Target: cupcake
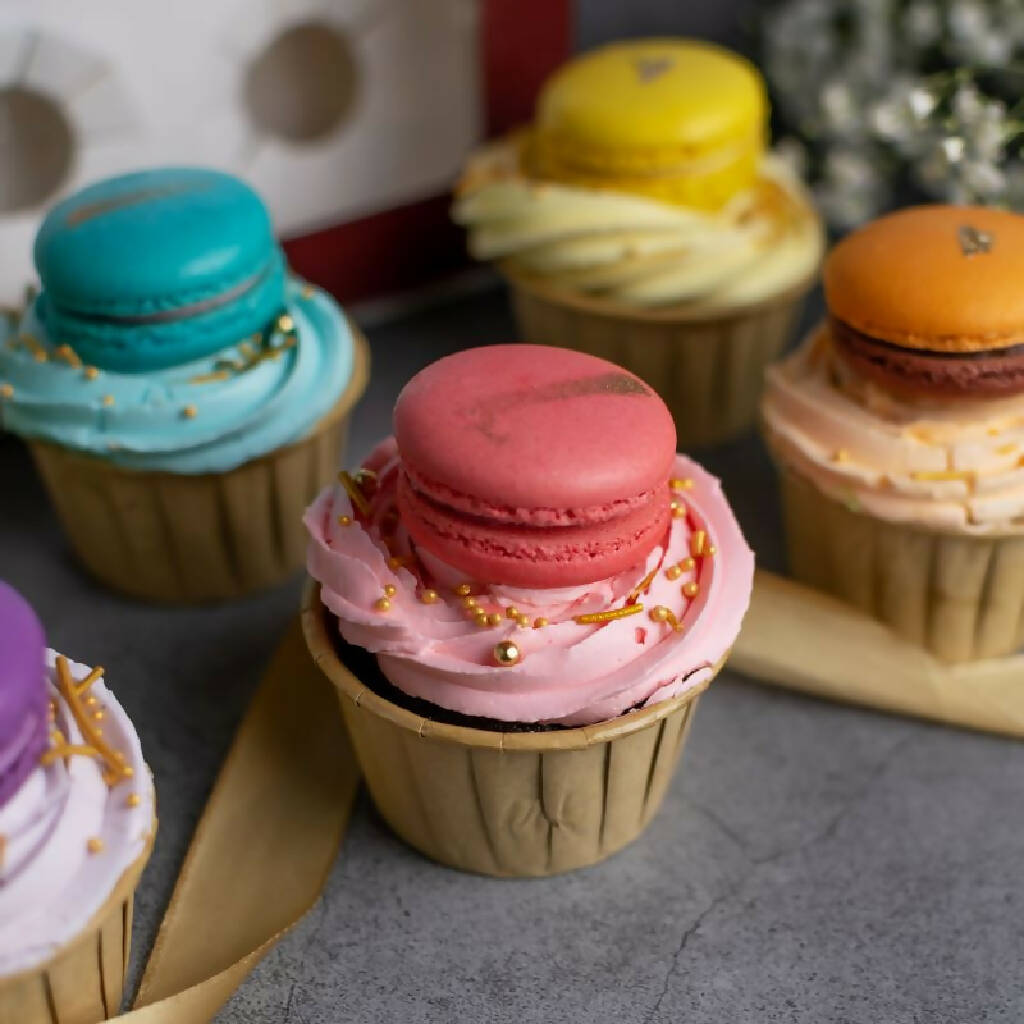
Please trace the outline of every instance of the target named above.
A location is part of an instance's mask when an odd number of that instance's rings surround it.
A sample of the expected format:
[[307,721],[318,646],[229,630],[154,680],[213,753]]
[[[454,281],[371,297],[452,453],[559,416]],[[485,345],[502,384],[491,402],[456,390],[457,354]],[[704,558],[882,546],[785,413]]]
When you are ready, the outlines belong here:
[[672,417],[656,393],[636,376],[593,356],[563,349],[513,344],[469,350],[443,359],[418,374],[401,393],[394,414],[395,434],[374,451],[362,468],[319,496],[304,518],[311,538],[303,622],[311,653],[338,689],[350,734],[376,806],[398,835],[430,857],[459,869],[504,876],[548,875],[596,862],[634,840],[655,815],[676,765],[699,695],[715,676],[737,635],[751,592],[753,559],[716,481],[677,451]]
[[365,345],[328,295],[290,277],[265,208],[256,194],[233,177],[203,169],[163,169],[124,175],[89,187],[57,205],[44,220],[34,247],[42,291],[19,317],[0,321],[0,423],[26,438],[78,559],[98,578],[117,590],[149,600],[197,601],[231,598],[278,582],[303,564],[302,510],[338,467],[349,413],[365,387],[368,360]]
[[30,606],[10,587],[0,581],[0,1018],[19,1024],[93,1024],[119,1012],[130,942],[133,894],[149,855],[155,830],[155,805],[152,781],[131,722],[103,682],[103,669],[82,666],[45,647],[43,632]]
[[924,206],[889,214],[848,236],[829,254],[824,272],[828,318],[796,353],[769,371],[763,412],[768,440],[781,472],[791,570],[797,578],[848,600],[948,663],[1005,655],[1024,644],[1024,290],[1024,216],[976,207]]
[[783,349],[820,260],[823,230],[802,185],[779,157],[764,152],[768,110],[762,79],[747,61],[712,44],[666,39],[616,43],[571,61],[542,89],[533,126],[493,145],[471,158],[457,191],[454,218],[469,229],[470,250],[479,259],[496,260],[511,286],[521,331],[530,342],[562,345],[614,360],[650,382],[668,402],[683,446],[714,443],[746,430],[756,417],[764,366]]

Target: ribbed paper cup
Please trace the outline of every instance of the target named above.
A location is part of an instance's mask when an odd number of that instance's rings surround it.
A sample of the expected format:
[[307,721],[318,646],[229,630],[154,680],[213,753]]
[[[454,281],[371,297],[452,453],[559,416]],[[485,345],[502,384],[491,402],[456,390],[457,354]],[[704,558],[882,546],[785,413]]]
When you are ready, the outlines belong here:
[[0,977],[0,1024],[95,1024],[117,1015],[120,1010],[130,951],[134,893],[151,851],[153,833],[143,854],[124,872],[106,901],[81,933],[44,964],[8,977]]
[[307,644],[316,664],[337,688],[344,717],[371,794],[382,817],[401,838],[428,857],[457,869],[493,876],[540,877],[580,868],[603,860],[637,838],[657,813],[679,759],[703,685],[694,691],[601,724],[557,731],[501,732],[435,722],[396,705],[368,688],[342,663],[332,642],[333,618],[320,600],[318,583],[309,580],[304,593],[302,618]]
[[765,368],[782,353],[798,320],[811,279],[758,303],[710,314],[697,314],[685,307],[631,308],[599,298],[562,290],[537,277],[525,275],[506,265],[501,268],[511,286],[513,302],[522,340],[583,351],[621,365],[651,385],[664,399],[675,419],[679,446],[684,449],[719,443],[747,431],[757,419]]
[[1024,646],[1024,535],[974,535],[940,531],[872,517],[826,495],[785,467],[781,477],[790,571],[799,580],[850,602],[945,662],[956,663],[1007,655]]
[[73,550],[86,568],[103,583],[130,596],[153,601],[195,603],[231,599],[275,585],[303,566],[307,538],[301,520],[305,508],[337,471],[346,440],[349,416],[368,380],[369,356],[365,340],[353,329],[355,352],[352,379],[332,409],[305,438],[223,473],[179,474],[128,469],[43,441],[28,443]]

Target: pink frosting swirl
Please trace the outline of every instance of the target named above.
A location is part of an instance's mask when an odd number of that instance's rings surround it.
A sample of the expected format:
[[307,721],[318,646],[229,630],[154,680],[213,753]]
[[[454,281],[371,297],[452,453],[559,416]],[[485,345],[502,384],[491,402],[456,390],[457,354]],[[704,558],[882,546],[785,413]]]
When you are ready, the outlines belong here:
[[[554,589],[526,589],[482,584],[472,587],[479,609],[502,617],[499,625],[480,626],[454,589],[467,580],[454,569],[413,546],[394,508],[399,459],[393,438],[381,443],[366,463],[378,473],[366,516],[359,513],[343,486],[326,489],[306,512],[309,572],[321,585],[321,600],[336,617],[343,638],[377,655],[382,673],[404,693],[458,713],[505,721],[582,725],[608,720],[631,708],[667,699],[705,682],[734,642],[750,599],[754,560],[716,480],[684,456],[676,456],[675,475],[686,484],[670,495],[680,505],[663,543],[654,549],[643,564],[593,584]],[[635,601],[645,610],[604,623],[578,623],[576,617],[620,608]],[[496,643],[512,639],[522,654],[517,664],[500,667],[493,658]]]

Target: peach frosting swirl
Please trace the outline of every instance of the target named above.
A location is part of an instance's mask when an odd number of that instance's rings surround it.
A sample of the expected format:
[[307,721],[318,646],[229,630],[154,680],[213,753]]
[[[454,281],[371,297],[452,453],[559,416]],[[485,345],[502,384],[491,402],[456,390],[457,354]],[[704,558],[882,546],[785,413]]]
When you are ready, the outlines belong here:
[[[406,694],[465,715],[525,723],[590,724],[610,719],[633,707],[655,703],[701,685],[710,678],[736,638],[750,598],[754,561],[717,481],[685,457],[677,456],[674,478],[664,500],[677,502],[667,535],[640,566],[596,583],[555,589],[526,589],[473,583],[451,567],[413,546],[395,510],[395,492],[400,462],[393,438],[386,440],[372,453],[365,466],[374,471],[361,512],[343,485],[326,489],[305,513],[309,534],[308,571],[321,585],[321,600],[336,617],[343,638],[376,654],[382,674]],[[514,641],[522,655],[516,664],[497,663],[495,647],[502,641]],[[604,621],[578,621],[580,617],[622,609],[635,603],[643,609]]]
[[769,444],[780,463],[833,498],[879,518],[912,523],[937,530],[970,534],[1024,534],[1024,397],[947,401],[895,397],[850,371],[835,352],[827,325],[823,325],[789,358],[768,370],[763,415]]

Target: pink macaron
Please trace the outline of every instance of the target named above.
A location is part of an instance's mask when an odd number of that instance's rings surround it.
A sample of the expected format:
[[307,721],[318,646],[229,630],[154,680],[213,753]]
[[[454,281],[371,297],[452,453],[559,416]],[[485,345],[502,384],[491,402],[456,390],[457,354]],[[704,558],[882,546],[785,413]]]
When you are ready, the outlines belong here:
[[664,403],[645,382],[612,363],[572,350],[530,345],[502,345],[465,351],[435,362],[412,379],[399,396],[394,415],[395,434],[403,466],[397,499],[403,522],[417,545],[476,580],[513,586],[553,588],[599,581],[641,562],[664,537],[670,520],[668,481],[675,457],[676,437],[673,421]]

